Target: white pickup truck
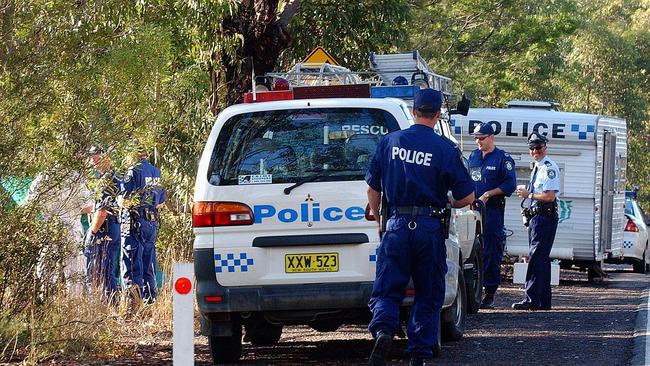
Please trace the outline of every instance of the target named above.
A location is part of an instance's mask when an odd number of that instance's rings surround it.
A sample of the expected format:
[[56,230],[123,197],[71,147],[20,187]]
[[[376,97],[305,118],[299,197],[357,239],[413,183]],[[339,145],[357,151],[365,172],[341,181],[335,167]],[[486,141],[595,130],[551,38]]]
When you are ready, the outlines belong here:
[[[318,331],[334,331],[343,323],[367,323],[371,315],[367,305],[375,276],[376,252],[380,242],[376,222],[369,216],[364,176],[378,140],[387,133],[408,127],[413,122],[409,107],[401,100],[390,98],[375,99],[366,97],[287,100],[239,104],[225,109],[217,118],[201,157],[196,181],[193,214],[196,290],[202,333],[208,337],[214,363],[233,362],[241,358],[242,328],[246,330],[244,340],[256,345],[268,345],[279,341],[284,324],[306,324]],[[479,213],[468,208],[454,211],[447,247],[446,293],[441,320],[442,339],[456,340],[462,337],[466,313],[478,311],[482,289],[482,261]],[[435,129],[453,140],[447,120],[442,120]],[[413,299],[413,290],[407,290],[403,305],[404,320]],[[292,96],[285,92],[277,95]]]

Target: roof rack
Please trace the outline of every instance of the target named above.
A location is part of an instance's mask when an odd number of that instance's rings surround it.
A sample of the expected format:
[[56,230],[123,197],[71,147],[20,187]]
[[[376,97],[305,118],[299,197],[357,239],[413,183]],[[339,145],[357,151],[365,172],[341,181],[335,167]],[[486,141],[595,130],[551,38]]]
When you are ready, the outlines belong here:
[[422,75],[427,82],[429,87],[440,91],[447,96],[452,96],[452,82],[451,78],[434,73],[429,67],[426,61],[420,55],[418,50],[414,50],[409,53],[387,54],[380,55],[373,52],[370,55],[370,59],[371,69],[377,73],[385,85],[391,85],[397,76],[402,76],[412,83],[415,79],[416,75]]
[[344,67],[325,63],[299,63],[286,72],[267,73],[266,75],[276,79],[285,79],[293,86],[326,86],[337,85],[360,84],[366,83],[373,84],[377,84],[377,80],[363,80],[362,73],[354,72]]

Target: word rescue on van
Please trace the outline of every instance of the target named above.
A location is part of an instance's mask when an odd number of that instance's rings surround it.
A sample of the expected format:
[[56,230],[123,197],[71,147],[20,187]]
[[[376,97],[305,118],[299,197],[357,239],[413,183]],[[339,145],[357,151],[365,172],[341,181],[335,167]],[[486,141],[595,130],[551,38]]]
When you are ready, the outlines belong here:
[[405,162],[420,165],[427,166],[431,165],[432,154],[423,152],[396,147],[392,147],[392,152],[391,159],[396,161],[396,157]]

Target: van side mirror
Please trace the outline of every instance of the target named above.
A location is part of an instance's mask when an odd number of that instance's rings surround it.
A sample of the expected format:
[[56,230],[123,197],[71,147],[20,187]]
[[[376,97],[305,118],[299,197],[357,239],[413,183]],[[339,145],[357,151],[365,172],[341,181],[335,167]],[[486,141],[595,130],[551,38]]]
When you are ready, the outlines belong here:
[[470,107],[471,101],[471,100],[467,98],[465,94],[463,94],[461,99],[457,104],[457,105],[456,109],[452,109],[449,113],[451,115],[456,114],[460,114],[464,116],[467,116]]

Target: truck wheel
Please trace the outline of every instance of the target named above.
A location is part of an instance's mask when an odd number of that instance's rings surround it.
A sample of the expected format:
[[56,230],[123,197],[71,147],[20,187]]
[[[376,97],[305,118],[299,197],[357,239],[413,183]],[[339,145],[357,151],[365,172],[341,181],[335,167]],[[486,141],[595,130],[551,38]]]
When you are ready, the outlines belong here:
[[441,312],[441,335],[443,341],[457,341],[462,338],[464,331],[466,316],[466,296],[463,270],[459,269],[458,274],[457,295],[452,305]]
[[246,326],[246,338],[250,341],[252,345],[257,346],[268,346],[272,345],[277,344],[281,337],[283,329],[283,325],[277,325],[269,323],[263,320],[250,326]]
[[238,362],[241,356],[242,344],[242,330],[241,323],[237,322],[233,322],[233,336],[208,336],[208,342],[212,358],[214,364],[233,363]]
[[646,265],[645,256],[646,258],[647,245],[646,248],[643,253],[642,258],[640,261],[636,262],[633,263],[633,269],[634,273],[646,274]]
[[482,234],[480,234],[475,237],[473,255],[469,262],[472,264],[472,268],[465,270],[466,287],[467,299],[467,314],[478,314],[483,294],[483,241]]

